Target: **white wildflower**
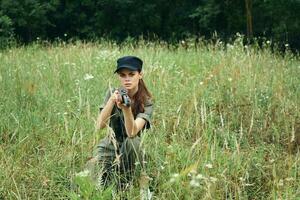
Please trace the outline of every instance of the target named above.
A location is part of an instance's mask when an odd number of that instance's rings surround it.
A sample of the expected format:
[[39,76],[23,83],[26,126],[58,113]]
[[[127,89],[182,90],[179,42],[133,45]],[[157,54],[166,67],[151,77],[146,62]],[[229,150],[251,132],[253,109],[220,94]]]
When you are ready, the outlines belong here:
[[140,162],[138,161],[133,164],[136,166],[140,165]]
[[294,181],[294,178],[293,177],[289,177],[285,179],[286,181],[291,182],[289,181]]
[[282,179],[280,179],[278,183],[278,186],[283,186],[284,184]]
[[200,183],[194,179],[193,178],[190,182],[190,186],[193,187],[199,187],[200,185]]
[[170,180],[170,183],[172,183],[176,181],[178,179],[179,175],[180,174],[176,173],[174,174],[173,174]]
[[94,78],[95,77],[91,74],[85,74],[84,79],[85,80],[89,80]]
[[66,102],[69,103],[72,101],[68,99]]
[[230,78],[229,76],[228,81],[231,82],[232,80],[231,76]]
[[200,179],[198,180],[202,179],[206,179],[205,176],[201,175],[203,174],[198,174],[196,177],[196,179]]
[[214,177],[211,177],[209,178],[211,182],[215,183],[218,179]]
[[233,49],[234,46],[230,44],[228,44],[226,45],[228,49]]
[[203,82],[202,81],[198,84],[203,85]]
[[85,177],[89,176],[90,172],[89,170],[86,170],[82,171],[78,173],[76,173],[76,176],[79,177]]
[[209,163],[204,166],[209,169],[213,168],[212,164]]
[[270,44],[270,41],[268,40],[265,42],[268,44]]
[[173,183],[177,180],[176,179],[172,177],[170,180],[170,183]]
[[180,176],[178,175],[180,174],[176,173],[171,176],[174,178],[178,178]]

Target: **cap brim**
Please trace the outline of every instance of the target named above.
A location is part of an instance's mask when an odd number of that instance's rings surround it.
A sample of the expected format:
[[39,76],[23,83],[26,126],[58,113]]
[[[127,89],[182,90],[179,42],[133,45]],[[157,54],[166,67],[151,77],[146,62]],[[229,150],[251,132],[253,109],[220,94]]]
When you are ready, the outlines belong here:
[[119,66],[118,69],[116,69],[114,73],[116,73],[122,69],[128,69],[132,71],[138,71],[136,68],[128,65],[121,65],[123,66]]

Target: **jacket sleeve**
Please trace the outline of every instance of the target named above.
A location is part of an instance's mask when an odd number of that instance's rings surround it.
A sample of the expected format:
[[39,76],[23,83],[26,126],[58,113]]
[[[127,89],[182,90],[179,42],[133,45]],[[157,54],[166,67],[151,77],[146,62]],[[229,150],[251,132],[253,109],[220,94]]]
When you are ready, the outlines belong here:
[[136,118],[144,118],[142,119],[146,120],[146,125],[145,123],[144,129],[149,129],[151,126],[151,121],[153,110],[153,104],[151,100],[148,100],[145,104],[144,108],[144,112],[142,113],[137,114]]

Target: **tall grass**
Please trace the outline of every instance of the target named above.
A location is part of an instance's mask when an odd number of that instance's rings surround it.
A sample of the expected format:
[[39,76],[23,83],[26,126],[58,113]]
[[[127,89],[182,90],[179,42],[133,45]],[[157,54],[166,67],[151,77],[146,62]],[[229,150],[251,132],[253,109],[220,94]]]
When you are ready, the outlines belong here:
[[[0,199],[50,199],[79,198],[77,192],[72,186],[75,173],[81,170],[93,152],[98,142],[106,134],[105,130],[96,133],[94,125],[107,86],[119,84],[113,74],[117,57],[125,55],[136,55],[142,58],[145,64],[144,78],[155,99],[155,110],[152,129],[144,134],[143,140],[148,158],[146,171],[152,179],[150,185],[154,193],[154,199],[300,199],[299,158],[300,132],[300,63],[299,58],[287,52],[284,56],[271,52],[267,43],[263,49],[242,46],[241,37],[234,44],[225,46],[220,42],[209,44],[200,43],[196,45],[191,42],[174,48],[162,43],[149,43],[142,41],[134,45],[130,43],[120,46],[108,41],[97,43],[84,43],[49,45],[36,44],[19,48],[14,48],[0,52],[0,93]],[[124,194],[130,199],[139,199],[139,188],[135,185]],[[88,198],[101,198],[99,194],[93,195]]]

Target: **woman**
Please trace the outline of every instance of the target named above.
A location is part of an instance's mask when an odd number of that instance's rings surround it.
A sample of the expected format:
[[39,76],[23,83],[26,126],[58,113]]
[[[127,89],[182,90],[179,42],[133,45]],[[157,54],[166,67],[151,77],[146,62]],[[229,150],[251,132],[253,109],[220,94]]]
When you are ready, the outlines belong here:
[[[129,174],[131,177],[136,165],[144,166],[142,150],[140,146],[140,135],[143,130],[150,128],[150,121],[153,109],[152,108],[151,95],[144,83],[142,69],[143,62],[140,58],[133,56],[125,56],[117,60],[117,68],[115,71],[122,87],[122,91],[119,89],[110,89],[107,93],[104,103],[100,107],[100,111],[96,125],[98,129],[102,129],[106,127],[110,127],[110,133],[106,138],[102,139],[98,147],[98,160],[102,170],[101,177],[102,184],[107,185],[113,176],[114,172],[120,172],[118,178]],[[125,105],[123,101],[126,100],[126,96],[129,101],[129,105]],[[123,93],[125,89],[127,95]]]

